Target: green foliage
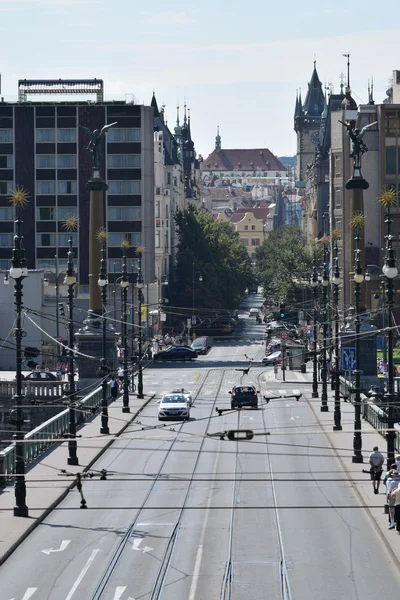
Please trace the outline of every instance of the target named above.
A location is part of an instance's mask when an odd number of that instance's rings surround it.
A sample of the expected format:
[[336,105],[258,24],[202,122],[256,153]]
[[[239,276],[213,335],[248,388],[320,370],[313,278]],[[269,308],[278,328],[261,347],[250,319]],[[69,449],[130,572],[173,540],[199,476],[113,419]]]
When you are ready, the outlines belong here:
[[[192,307],[193,297],[193,281],[194,285],[195,306],[197,314],[202,309],[234,309],[238,307],[244,292],[248,285],[254,281],[254,274],[248,254],[240,239],[239,235],[228,222],[215,222],[212,215],[206,212],[198,211],[193,205],[182,211],[178,211],[175,217],[179,238],[174,284],[170,300],[176,307]],[[199,281],[200,272],[203,280]]]
[[[256,251],[256,274],[260,283],[263,287],[266,300],[289,302],[294,301],[303,285],[300,281],[309,281],[312,268],[312,256],[307,247],[305,238],[300,229],[294,226],[282,226],[270,234],[268,238]],[[296,278],[297,282],[292,279]]]

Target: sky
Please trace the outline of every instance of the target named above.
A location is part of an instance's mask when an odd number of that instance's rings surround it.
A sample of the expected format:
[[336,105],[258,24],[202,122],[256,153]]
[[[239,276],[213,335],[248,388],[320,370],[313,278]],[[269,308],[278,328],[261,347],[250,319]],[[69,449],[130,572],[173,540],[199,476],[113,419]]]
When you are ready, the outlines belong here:
[[205,157],[214,149],[217,124],[219,124],[223,148],[268,148],[278,156],[296,154],[296,136],[293,130],[293,115],[297,90],[301,89],[304,101],[315,58],[321,82],[332,85],[335,93],[340,93],[340,72],[346,73],[346,58],[342,55],[350,52],[352,93],[357,102],[368,102],[368,79],[374,78],[374,93],[376,104],[383,101],[393,70],[400,69],[399,0],[387,0],[381,5],[371,0],[338,0],[328,3],[321,0],[287,0],[283,3],[269,0],[254,0],[248,3],[237,0],[203,0],[199,3],[177,0],[168,3],[158,0],[146,3],[135,0],[0,0],[0,70],[2,82],[1,94],[8,102],[17,100],[17,79],[103,78],[106,99],[123,99],[133,93],[140,103],[149,104],[154,89],[159,106],[164,104],[169,127],[175,126],[177,102],[182,110],[185,100],[191,111],[192,136],[198,153]]

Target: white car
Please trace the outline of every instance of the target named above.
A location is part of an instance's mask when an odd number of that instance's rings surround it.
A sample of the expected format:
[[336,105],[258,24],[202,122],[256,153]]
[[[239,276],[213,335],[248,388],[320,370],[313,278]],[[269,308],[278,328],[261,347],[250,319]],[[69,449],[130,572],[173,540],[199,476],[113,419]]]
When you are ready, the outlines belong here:
[[158,421],[171,419],[176,420],[181,419],[185,420],[190,418],[190,406],[183,393],[169,393],[160,400],[158,410]]
[[170,392],[170,394],[182,394],[185,396],[187,403],[188,401],[189,406],[192,406],[193,402],[193,398],[191,394],[191,392],[187,391],[183,388],[179,389],[175,389]]

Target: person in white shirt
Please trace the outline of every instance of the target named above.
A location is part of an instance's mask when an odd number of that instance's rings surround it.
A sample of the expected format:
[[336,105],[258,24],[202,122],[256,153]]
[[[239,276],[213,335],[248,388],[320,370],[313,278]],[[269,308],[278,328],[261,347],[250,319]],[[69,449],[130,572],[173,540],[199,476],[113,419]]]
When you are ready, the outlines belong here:
[[395,495],[391,493],[397,488],[400,482],[400,477],[399,472],[393,471],[392,475],[387,481],[386,487],[387,493],[387,499],[389,506],[389,523],[390,521],[389,529],[394,529],[395,525]]
[[384,462],[384,458],[383,454],[379,451],[378,446],[375,446],[372,452],[369,457],[370,469],[371,479],[373,482],[374,493],[377,494],[379,493],[379,488],[382,474],[382,470]]
[[395,457],[396,469],[399,473],[400,471],[400,455],[397,455]]
[[391,493],[391,497],[393,497],[394,507],[394,519],[396,523],[396,530],[399,535],[400,535],[400,485],[398,485]]

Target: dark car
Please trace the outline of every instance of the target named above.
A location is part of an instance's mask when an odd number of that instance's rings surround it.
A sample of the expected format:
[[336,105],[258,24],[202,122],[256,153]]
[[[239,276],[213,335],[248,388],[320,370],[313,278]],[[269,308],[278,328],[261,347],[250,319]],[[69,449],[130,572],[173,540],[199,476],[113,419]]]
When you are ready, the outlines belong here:
[[193,350],[187,346],[173,346],[165,350],[160,351],[154,354],[153,359],[156,360],[190,360],[197,357],[197,352]]
[[241,408],[247,406],[254,408],[258,408],[258,397],[259,391],[257,391],[255,387],[251,385],[247,386],[243,385],[233,387],[231,391],[228,392],[231,394],[231,408]]
[[202,337],[199,337],[193,341],[191,345],[191,349],[197,352],[197,354],[206,354],[210,347],[209,340],[210,339],[206,336]]
[[26,381],[38,381],[42,382],[49,381],[58,381],[57,376],[52,373],[49,371],[35,370],[28,374],[24,379]]

